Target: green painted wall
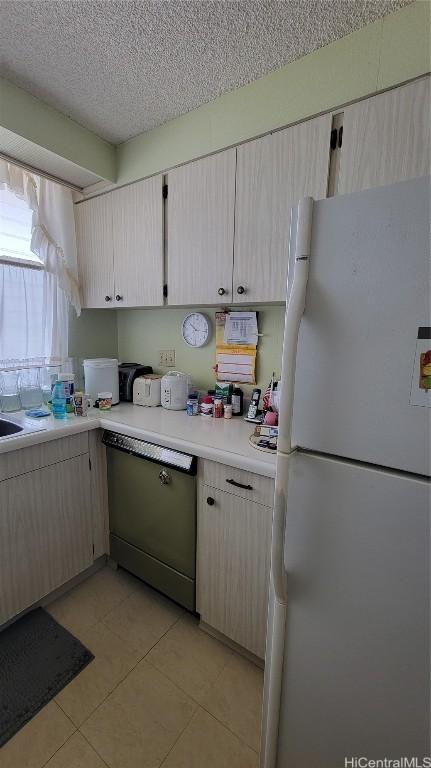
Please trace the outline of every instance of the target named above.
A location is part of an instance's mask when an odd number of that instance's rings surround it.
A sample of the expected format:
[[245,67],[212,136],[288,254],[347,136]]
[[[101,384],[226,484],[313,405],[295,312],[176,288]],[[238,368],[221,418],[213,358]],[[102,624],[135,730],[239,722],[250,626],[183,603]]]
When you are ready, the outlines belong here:
[[76,377],[75,382],[77,388],[84,388],[84,374],[82,362],[87,357],[91,358],[98,357],[118,358],[117,314],[115,310],[94,309],[90,310],[86,309],[82,310],[81,315],[77,317],[74,308],[69,309],[69,337],[68,356],[72,359],[73,369]]
[[40,101],[22,89],[1,78],[0,79],[0,125],[16,134],[65,158],[107,180],[116,181],[116,152],[115,147],[61,113]]
[[223,95],[215,100],[128,141],[118,147],[118,183],[123,184],[155,173],[272,130],[304,119],[416,77],[430,71],[430,3],[426,0],[420,0],[406,7],[243,87]]
[[118,349],[117,326],[117,315],[115,311],[99,309],[87,310],[83,309],[79,318],[71,307],[69,314],[69,356],[74,358],[97,357],[117,357]]
[[[193,384],[201,390],[205,390],[214,386],[215,378],[212,368],[215,363],[214,308],[175,308],[118,310],[117,314],[118,330],[118,352],[120,360],[138,362],[151,365],[157,373],[165,373],[168,369],[159,367],[159,350],[176,349],[176,360],[175,369],[192,374]],[[268,384],[273,370],[279,376],[281,365],[281,354],[284,326],[284,306],[245,307],[259,311],[258,320],[259,333],[264,334],[259,338],[257,358],[257,385],[263,388]],[[207,345],[200,349],[190,349],[181,338],[181,322],[185,315],[192,311],[201,311],[211,319],[212,335]]]
[[[74,359],[78,369],[83,358],[90,357],[116,357],[121,361],[134,361],[152,365],[156,372],[163,373],[170,369],[159,367],[159,350],[176,349],[176,368],[191,374],[195,385],[203,391],[213,386],[215,379],[212,367],[215,363],[214,308],[166,308],[158,309],[104,310],[83,310],[79,318],[71,308],[69,318],[69,356]],[[244,308],[258,310],[259,338],[256,369],[258,386],[265,388],[273,371],[280,375],[282,345],[284,326],[284,306],[277,305]],[[191,311],[202,311],[211,319],[212,332],[208,344],[201,349],[190,349],[181,338],[181,322],[184,316]],[[246,391],[252,388],[245,386]]]

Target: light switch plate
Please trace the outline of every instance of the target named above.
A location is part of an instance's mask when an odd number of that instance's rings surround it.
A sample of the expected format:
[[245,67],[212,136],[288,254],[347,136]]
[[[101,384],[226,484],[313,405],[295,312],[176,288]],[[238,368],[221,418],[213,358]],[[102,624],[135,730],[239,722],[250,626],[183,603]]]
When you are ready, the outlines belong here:
[[159,355],[159,365],[162,367],[171,367],[175,366],[175,350],[160,350]]

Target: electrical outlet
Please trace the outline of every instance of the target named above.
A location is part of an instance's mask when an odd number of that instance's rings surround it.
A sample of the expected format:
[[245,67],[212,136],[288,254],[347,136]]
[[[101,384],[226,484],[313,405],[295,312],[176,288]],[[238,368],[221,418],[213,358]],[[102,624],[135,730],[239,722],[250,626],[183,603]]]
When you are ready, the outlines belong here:
[[175,350],[160,350],[159,355],[159,365],[162,367],[175,367]]

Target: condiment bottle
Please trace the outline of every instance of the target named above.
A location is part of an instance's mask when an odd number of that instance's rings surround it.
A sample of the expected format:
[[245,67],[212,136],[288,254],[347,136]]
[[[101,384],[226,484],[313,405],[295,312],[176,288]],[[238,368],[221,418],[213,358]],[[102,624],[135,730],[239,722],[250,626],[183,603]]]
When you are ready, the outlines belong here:
[[223,416],[223,402],[221,398],[215,398],[214,401],[213,410],[213,414],[214,418],[222,418]]
[[243,415],[243,392],[241,388],[235,387],[233,391],[232,398],[232,409],[233,415]]

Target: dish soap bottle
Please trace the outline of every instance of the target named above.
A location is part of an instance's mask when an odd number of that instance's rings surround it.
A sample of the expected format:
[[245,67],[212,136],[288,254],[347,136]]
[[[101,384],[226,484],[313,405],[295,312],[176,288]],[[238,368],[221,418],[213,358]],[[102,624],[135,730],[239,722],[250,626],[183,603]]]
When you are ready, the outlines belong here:
[[52,396],[52,410],[54,418],[59,419],[65,419],[67,415],[66,406],[66,398],[64,394],[63,384],[61,381],[57,381],[54,386]]

